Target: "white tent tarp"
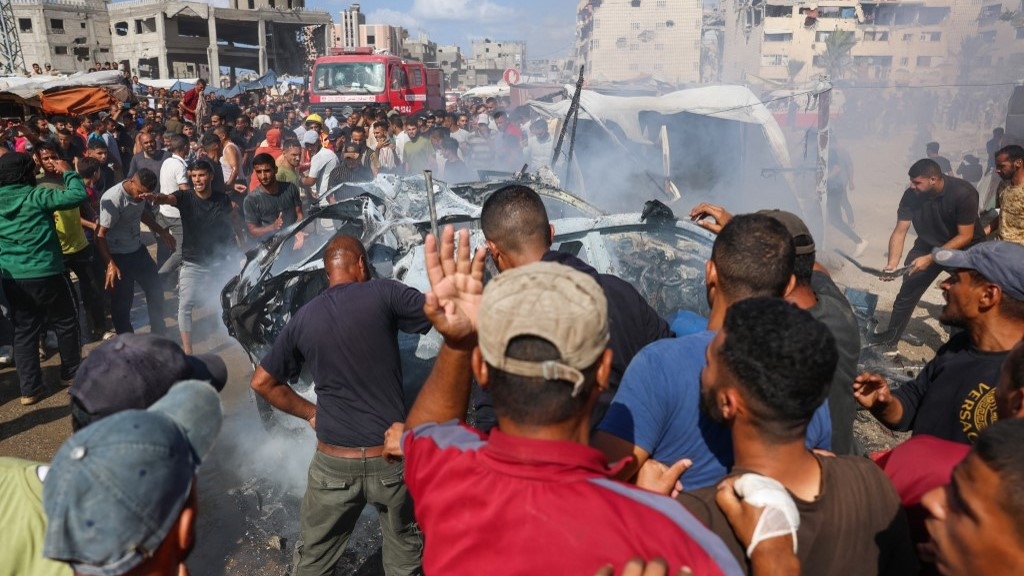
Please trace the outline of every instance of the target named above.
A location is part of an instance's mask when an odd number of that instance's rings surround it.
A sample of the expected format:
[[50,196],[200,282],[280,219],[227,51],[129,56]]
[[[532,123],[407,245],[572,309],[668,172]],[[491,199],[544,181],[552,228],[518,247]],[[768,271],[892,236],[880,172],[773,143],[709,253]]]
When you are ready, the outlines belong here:
[[[709,86],[682,90],[659,96],[622,97],[605,95],[589,90],[583,90],[580,96],[580,117],[606,123],[614,123],[623,131],[627,138],[635,142],[650,143],[651,139],[644,134],[640,119],[641,112],[653,112],[665,115],[687,113],[759,125],[768,141],[773,156],[781,168],[790,167],[790,157],[784,134],[773,116],[759,99],[748,88],[741,86]],[[572,101],[565,100],[555,103],[531,101],[530,106],[545,116],[564,119]],[[575,86],[566,86],[570,94],[575,92]]]
[[77,73],[68,77],[40,76],[26,78],[20,77],[0,78],[0,92],[8,92],[26,100],[35,97],[48,90],[61,88],[110,86],[119,84],[122,76],[121,72],[112,70],[87,73]]

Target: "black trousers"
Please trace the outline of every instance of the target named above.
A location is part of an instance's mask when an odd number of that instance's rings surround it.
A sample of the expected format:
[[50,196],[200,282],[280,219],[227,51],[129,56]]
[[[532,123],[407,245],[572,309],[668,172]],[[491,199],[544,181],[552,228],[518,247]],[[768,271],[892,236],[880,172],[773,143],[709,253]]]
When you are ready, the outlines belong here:
[[94,262],[96,258],[91,244],[84,249],[76,253],[64,255],[64,263],[66,268],[74,273],[78,279],[83,307],[86,313],[91,331],[95,334],[101,334],[107,329],[105,295],[96,275]]
[[[903,278],[901,287],[895,299],[886,335],[888,341],[895,342],[899,341],[911,318],[921,298],[927,290],[934,282],[942,270],[938,265],[934,263],[924,270]],[[931,253],[930,247],[915,244],[904,261],[904,265],[909,265],[913,260]]]
[[79,335],[78,314],[72,287],[64,273],[36,279],[3,279],[2,285],[10,307],[11,320],[14,327],[13,350],[22,396],[34,396],[45,391],[40,364],[39,353],[40,335],[47,324],[55,330],[61,359],[61,379],[66,380],[73,378],[81,362],[81,343]]
[[159,277],[156,264],[145,247],[141,247],[137,251],[127,254],[111,254],[113,260],[121,272],[121,278],[114,286],[111,298],[111,315],[115,330],[118,334],[134,332],[130,316],[134,300],[135,282],[141,286],[146,298],[152,334],[163,335],[165,331],[163,287]]

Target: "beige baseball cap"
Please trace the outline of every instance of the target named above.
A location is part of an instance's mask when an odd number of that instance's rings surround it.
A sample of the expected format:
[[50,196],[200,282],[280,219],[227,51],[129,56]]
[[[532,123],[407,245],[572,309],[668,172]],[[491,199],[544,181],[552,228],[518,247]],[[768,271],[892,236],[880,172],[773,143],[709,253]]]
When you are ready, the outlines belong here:
[[[592,366],[606,349],[609,339],[607,300],[602,289],[592,277],[569,267],[554,262],[538,262],[503,272],[489,283],[484,291],[479,313],[479,345],[484,360],[494,368],[515,375],[565,381],[573,384],[572,397],[578,395],[585,381],[581,370]],[[548,341],[558,349],[559,359],[538,362],[508,358],[506,352],[509,343],[518,336],[534,336]]]

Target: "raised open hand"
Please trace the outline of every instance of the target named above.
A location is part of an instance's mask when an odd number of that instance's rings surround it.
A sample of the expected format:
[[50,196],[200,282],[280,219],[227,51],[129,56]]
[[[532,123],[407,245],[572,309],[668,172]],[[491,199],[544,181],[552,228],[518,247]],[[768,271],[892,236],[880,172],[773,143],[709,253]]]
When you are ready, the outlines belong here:
[[449,225],[442,230],[440,251],[437,246],[437,240],[431,233],[427,236],[424,247],[426,267],[431,289],[426,295],[423,311],[450,347],[464,349],[474,346],[476,341],[478,310],[483,291],[484,247],[477,248],[471,260],[468,230],[459,231],[457,254],[455,248],[455,234],[453,226]]

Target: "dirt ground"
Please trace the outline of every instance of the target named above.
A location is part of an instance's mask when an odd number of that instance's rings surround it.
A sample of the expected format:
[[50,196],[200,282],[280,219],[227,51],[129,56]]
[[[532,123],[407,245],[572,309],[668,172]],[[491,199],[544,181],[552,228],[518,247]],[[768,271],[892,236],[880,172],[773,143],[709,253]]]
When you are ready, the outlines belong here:
[[[297,532],[298,509],[305,482],[306,466],[313,451],[314,441],[311,433],[273,440],[261,428],[248,384],[252,368],[251,362],[222,326],[218,308],[207,308],[195,324],[196,353],[215,352],[227,361],[230,379],[224,393],[225,426],[215,449],[200,473],[201,505],[199,541],[189,564],[196,576],[284,574]],[[871,243],[861,259],[866,264],[882,268],[899,198],[906,185],[912,137],[895,135],[883,143],[847,139],[845,144],[856,166],[856,190],[850,194],[855,211],[857,230]],[[16,373],[12,367],[0,368],[0,455],[48,461],[71,432],[67,390],[59,387],[57,358],[52,356],[44,364],[44,372],[51,389],[44,401],[27,409],[20,406]],[[922,346],[899,345],[899,359],[913,366],[925,362],[948,336],[934,319],[943,304],[938,288],[928,291],[907,331],[921,340]],[[877,318],[884,327],[899,282],[884,282],[862,273],[827,251],[818,253],[838,284],[878,294]],[[336,574],[379,574],[379,536],[370,510]],[[891,446],[904,438],[877,425],[869,415],[862,413],[857,422],[857,434],[870,450]],[[931,136],[955,150],[969,150],[985,143],[983,131],[964,131],[954,133],[939,131]],[[829,235],[827,244],[852,252],[848,239]],[[144,319],[143,298],[139,294],[133,313]],[[176,310],[176,302],[168,292],[167,311]],[[173,314],[169,314],[169,329],[174,332]],[[96,345],[86,345],[86,354]]]

